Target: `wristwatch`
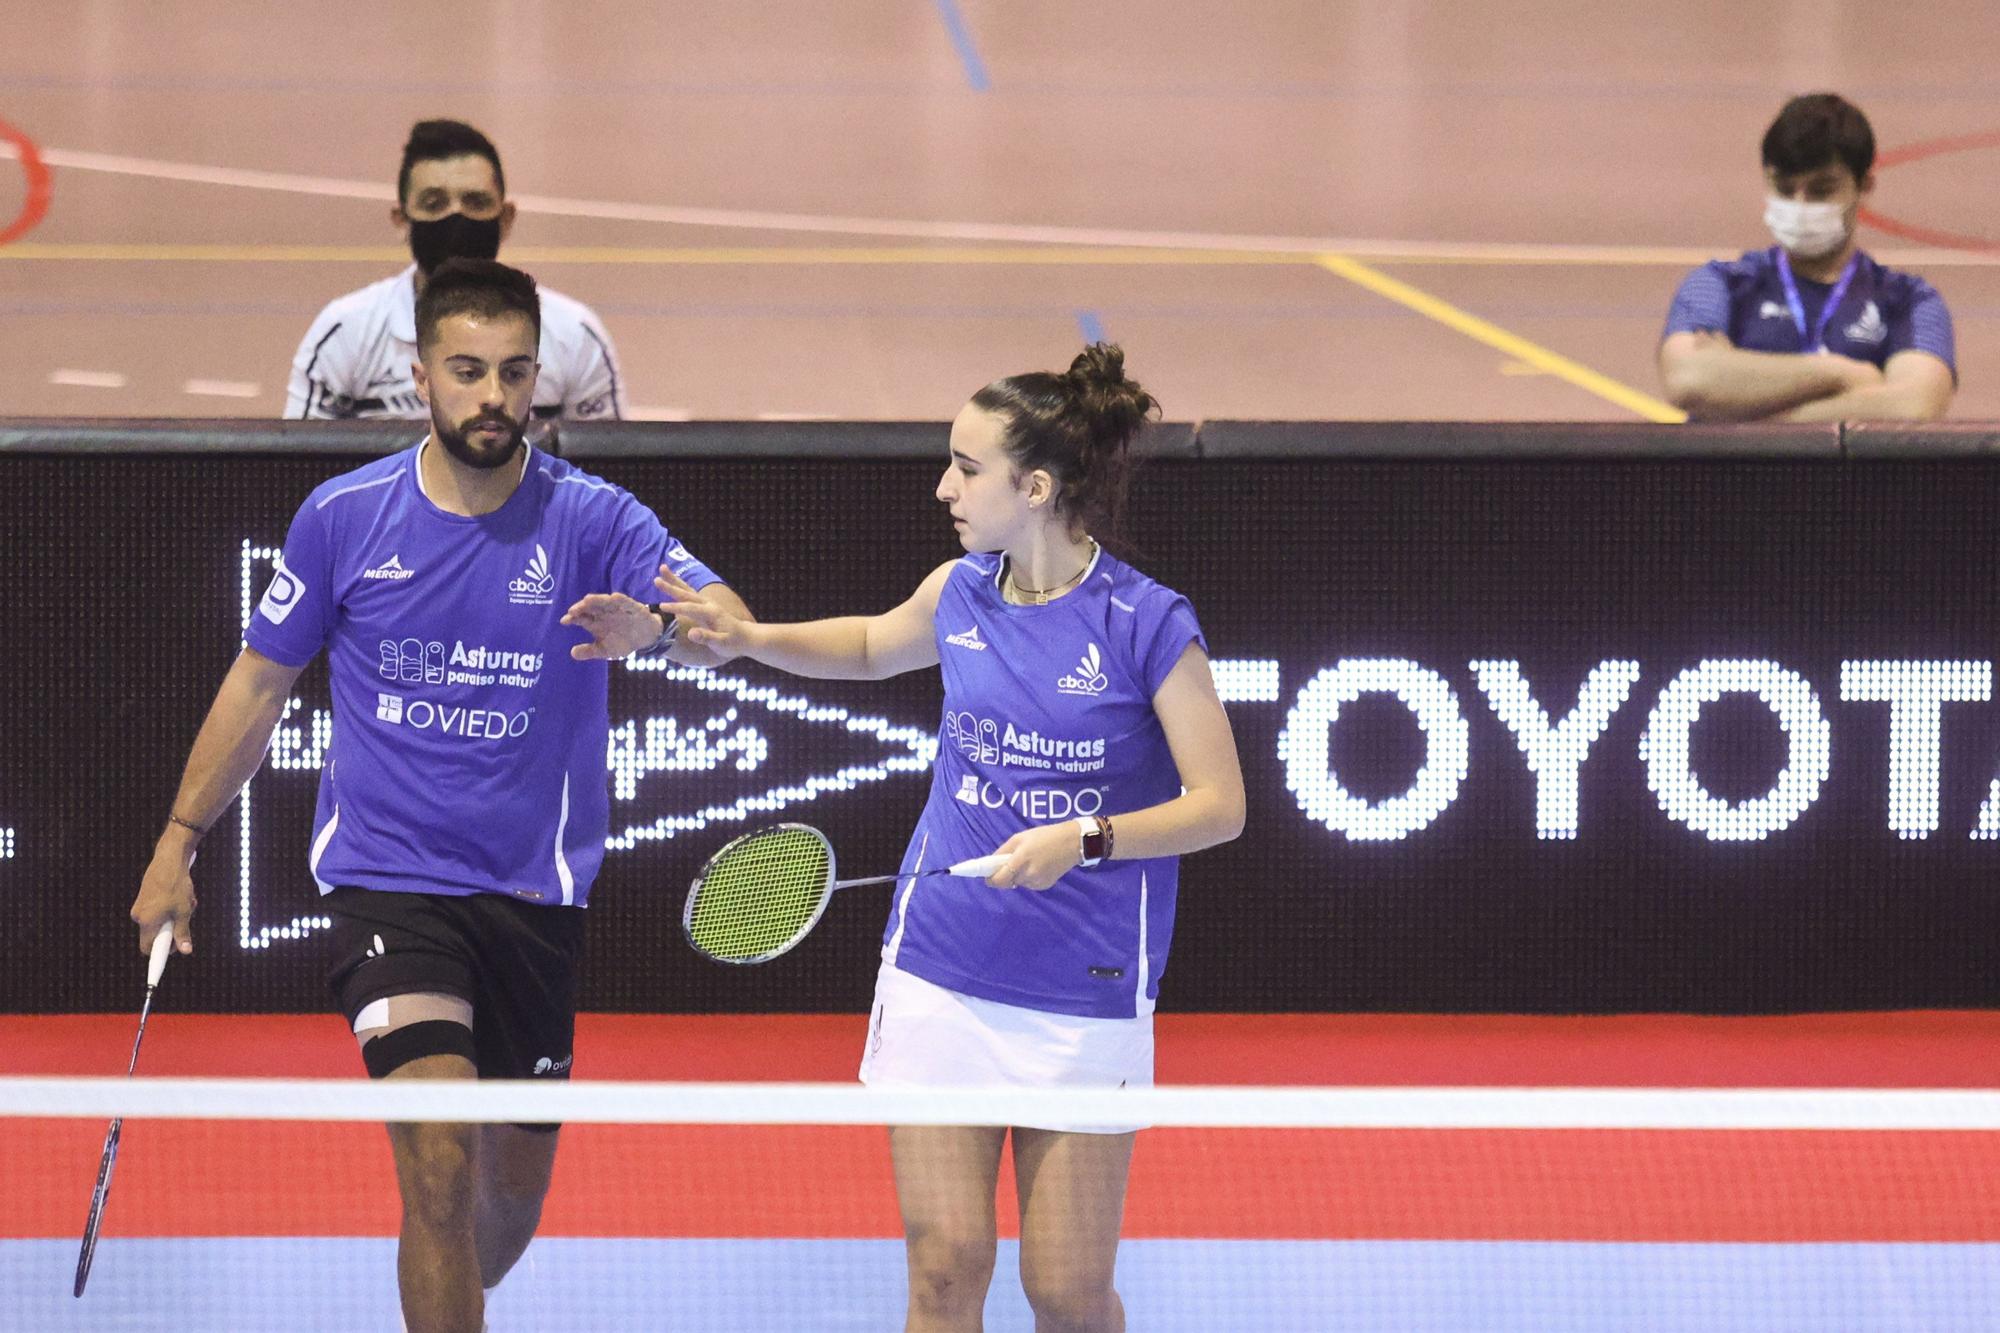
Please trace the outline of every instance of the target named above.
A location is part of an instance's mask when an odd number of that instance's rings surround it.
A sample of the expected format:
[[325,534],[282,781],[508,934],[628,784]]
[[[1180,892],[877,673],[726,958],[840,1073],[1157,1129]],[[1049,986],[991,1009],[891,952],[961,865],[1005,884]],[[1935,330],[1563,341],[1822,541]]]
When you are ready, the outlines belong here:
[[1083,816],[1077,820],[1080,833],[1080,867],[1096,867],[1109,852],[1109,822],[1099,816]]
[[662,634],[649,646],[636,650],[633,656],[646,657],[658,655],[671,649],[676,641],[678,626],[675,618],[664,603],[645,604],[647,610],[661,619],[663,626]]

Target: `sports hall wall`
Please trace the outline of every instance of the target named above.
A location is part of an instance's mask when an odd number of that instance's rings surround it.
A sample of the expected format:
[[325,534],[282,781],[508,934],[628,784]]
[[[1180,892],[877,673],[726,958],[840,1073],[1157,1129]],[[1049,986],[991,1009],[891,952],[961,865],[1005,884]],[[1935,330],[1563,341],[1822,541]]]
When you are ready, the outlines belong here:
[[[1167,1009],[1575,1012],[1966,1008],[2000,1005],[2000,709],[1991,680],[2000,633],[2000,430],[1989,428],[1741,428],[1216,422],[1160,429],[1134,490],[1127,545],[1198,608],[1245,767],[1251,814],[1242,839],[1184,862],[1178,934],[1161,1001]],[[121,1009],[129,1002],[132,932],[124,916],[192,740],[296,506],[328,474],[406,443],[407,425],[0,421],[0,531],[6,532],[0,676],[0,1011]],[[768,967],[731,970],[696,957],[679,939],[682,893],[702,859],[738,831],[789,818],[825,828],[849,876],[893,871],[924,796],[941,717],[934,672],[881,683],[806,682],[751,665],[712,672],[612,668],[612,849],[593,899],[584,1007],[685,1012],[863,1010],[889,889],[843,894],[805,946]],[[876,610],[898,601],[957,546],[933,507],[941,426],[848,424],[567,426],[549,445],[635,492],[770,620]],[[322,1010],[324,962],[304,844],[330,722],[323,666],[305,673],[266,766],[202,850],[194,964],[179,974],[186,1007],[221,1012]],[[999,718],[946,719],[943,742],[1018,748],[1028,795],[1040,745]],[[420,671],[461,651],[413,627],[383,660]]]

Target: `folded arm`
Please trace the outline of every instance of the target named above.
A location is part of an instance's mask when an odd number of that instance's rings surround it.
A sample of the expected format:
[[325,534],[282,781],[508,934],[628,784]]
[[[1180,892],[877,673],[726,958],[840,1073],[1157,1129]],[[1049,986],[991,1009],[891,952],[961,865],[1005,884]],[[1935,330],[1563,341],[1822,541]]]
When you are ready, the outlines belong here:
[[1810,403],[1884,385],[1883,373],[1869,363],[1834,354],[1765,353],[1736,348],[1723,334],[1709,330],[1671,333],[1662,341],[1658,356],[1662,382],[1669,401],[1699,420],[1746,421],[1778,416]]
[[1885,365],[1882,384],[1854,389],[1801,405],[1787,414],[1787,419],[1797,421],[1844,421],[1848,420],[1901,421],[1931,421],[1943,418],[1955,393],[1951,370],[1942,360],[1928,352],[1912,349],[1895,353]]

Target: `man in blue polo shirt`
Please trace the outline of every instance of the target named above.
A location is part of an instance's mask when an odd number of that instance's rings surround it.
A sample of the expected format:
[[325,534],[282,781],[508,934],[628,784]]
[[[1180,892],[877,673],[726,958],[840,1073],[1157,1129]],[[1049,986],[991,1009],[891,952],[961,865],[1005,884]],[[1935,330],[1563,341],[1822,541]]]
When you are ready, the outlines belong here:
[[[416,446],[323,483],[296,513],[274,576],[197,739],[169,819],[132,909],[143,949],[164,928],[186,954],[195,895],[189,873],[197,843],[257,769],[300,670],[322,650],[328,654],[334,721],[308,859],[334,927],[332,984],[371,1076],[386,1078],[567,1078],[585,906],[608,832],[606,659],[655,651],[706,663],[709,650],[677,644],[674,623],[645,601],[660,570],[669,568],[707,603],[739,612],[743,604],[631,494],[532,448],[523,438],[536,380],[541,310],[532,278],[491,261],[455,260],[439,265],[417,302],[415,384],[430,408],[431,433]],[[404,1208],[398,1268],[404,1322],[411,1333],[478,1333],[485,1297],[525,1250],[538,1222],[556,1147],[555,1125],[392,1124],[389,1130]]]
[[1873,188],[1874,136],[1863,112],[1835,94],[1811,94],[1788,101],[1763,138],[1762,159],[1768,194],[1764,219],[1777,244],[1730,261],[1713,261],[1689,273],[1673,299],[1658,355],[1667,398],[1695,418],[1713,420],[1933,420],[1945,415],[1957,383],[1952,322],[1942,297],[1922,278],[1886,269],[1855,246],[1857,210]]

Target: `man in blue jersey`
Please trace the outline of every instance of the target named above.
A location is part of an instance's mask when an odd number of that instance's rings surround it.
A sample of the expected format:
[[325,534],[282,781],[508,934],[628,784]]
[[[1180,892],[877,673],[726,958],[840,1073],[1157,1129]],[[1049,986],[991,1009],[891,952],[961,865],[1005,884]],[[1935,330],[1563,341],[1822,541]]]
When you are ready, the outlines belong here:
[[1667,398],[1696,418],[1715,420],[1934,420],[1945,414],[1955,389],[1953,324],[1942,297],[1922,278],[1886,269],[1855,246],[1857,210],[1873,188],[1874,135],[1862,111],[1834,94],[1811,94],[1788,101],[1762,140],[1762,160],[1768,195],[1764,219],[1777,243],[1771,248],[1704,265],[1687,276],[1673,300],[1658,355]]
[[[256,770],[301,668],[323,649],[328,654],[334,721],[308,859],[334,925],[333,987],[375,1078],[567,1078],[570,1066],[583,912],[608,834],[606,660],[649,651],[709,662],[709,651],[677,642],[675,623],[641,600],[664,565],[712,605],[742,615],[742,603],[631,494],[531,448],[522,437],[534,391],[540,312],[533,279],[491,261],[442,264],[418,301],[415,381],[430,407],[431,433],[414,447],[323,483],[297,512],[274,576],[196,742],[169,819],[132,909],[143,949],[165,928],[187,954],[195,899],[189,872],[199,840]],[[556,1146],[555,1126],[403,1124],[389,1126],[403,1204],[399,1273],[404,1320],[413,1333],[480,1330],[485,1297],[523,1252],[537,1225]]]

